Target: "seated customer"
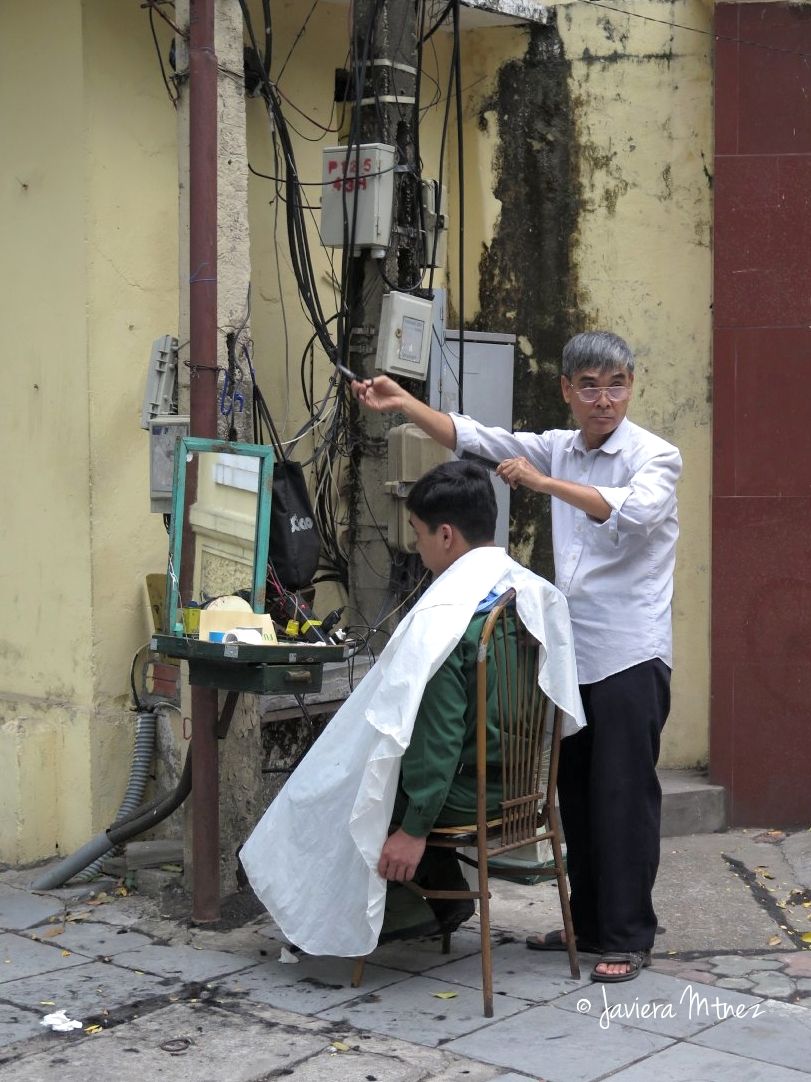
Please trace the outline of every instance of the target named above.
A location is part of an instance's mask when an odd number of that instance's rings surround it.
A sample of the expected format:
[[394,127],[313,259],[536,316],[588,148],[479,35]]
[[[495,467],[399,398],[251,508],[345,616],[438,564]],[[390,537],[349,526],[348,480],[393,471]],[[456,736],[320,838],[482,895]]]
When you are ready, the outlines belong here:
[[[403,753],[392,821],[394,828],[383,847],[377,870],[387,880],[397,882],[413,879],[426,888],[447,890],[468,889],[453,850],[426,847],[426,836],[436,827],[473,824],[476,817],[476,657],[483,626],[498,595],[494,592],[480,602],[460,640],[426,686],[416,716],[409,746]],[[494,544],[497,509],[493,487],[485,471],[475,464],[452,461],[430,471],[415,484],[407,499],[410,523],[416,536],[416,548],[426,568],[437,577],[471,549]],[[389,888],[381,939],[440,930],[453,930],[475,913],[473,900],[426,899],[428,905],[410,890],[398,891]],[[494,697],[488,705],[488,764],[497,764],[500,756],[497,704]],[[493,769],[488,781],[489,814],[497,816],[502,792],[500,772]]]
[[[335,715],[245,842],[239,855],[252,887],[289,941],[311,954],[357,956],[370,954],[380,937],[388,884],[417,876],[427,888],[462,876],[452,851],[439,868],[423,860],[426,835],[434,825],[472,822],[475,817],[475,777],[466,769],[474,760],[472,733],[475,650],[484,616],[475,612],[483,598],[494,599],[510,588],[516,589],[518,615],[543,646],[538,679],[541,687],[564,712],[564,735],[584,725],[567,603],[556,587],[515,563],[493,540],[495,509],[491,482],[481,467],[456,460],[433,469],[414,486],[408,502],[419,554],[436,578],[395,629],[377,661]],[[438,921],[448,928],[469,916],[471,905],[456,910],[453,903],[435,910]],[[433,922],[435,913],[425,904],[422,912]]]

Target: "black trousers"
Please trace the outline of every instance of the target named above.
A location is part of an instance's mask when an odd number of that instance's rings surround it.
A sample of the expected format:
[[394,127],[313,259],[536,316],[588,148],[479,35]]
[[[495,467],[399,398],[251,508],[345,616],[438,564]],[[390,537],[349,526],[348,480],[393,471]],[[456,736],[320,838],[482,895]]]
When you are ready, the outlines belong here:
[[658,869],[660,844],[661,790],[655,769],[659,754],[660,735],[670,709],[670,669],[657,658],[580,688],[588,727],[561,741],[558,786],[561,816],[566,842],[574,929],[581,942],[600,946],[605,951],[643,950],[652,947],[657,923],[652,901],[652,891]]

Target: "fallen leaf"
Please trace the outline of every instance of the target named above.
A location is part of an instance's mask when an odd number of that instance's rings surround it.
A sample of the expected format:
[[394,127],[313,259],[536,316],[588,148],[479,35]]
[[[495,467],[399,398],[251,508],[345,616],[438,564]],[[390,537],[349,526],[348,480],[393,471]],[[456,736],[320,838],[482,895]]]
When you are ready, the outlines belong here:
[[807,932],[802,934],[801,938],[803,942],[811,943],[811,932]]
[[330,1050],[338,1052],[344,1052],[350,1050],[350,1046],[340,1041],[333,1041],[330,1047]]
[[769,938],[768,943],[769,946],[776,946],[781,944],[783,939],[778,935],[774,935]]
[[93,1024],[95,1025],[86,1026],[84,1032],[91,1034],[97,1033],[102,1031],[102,1026],[97,1024]]
[[61,955],[63,957],[68,957],[72,956],[70,951],[65,949],[66,950],[62,950]]
[[64,926],[54,926],[43,933],[42,939],[55,937],[64,933]]
[[446,1000],[457,997],[458,993],[454,991],[443,991],[441,992],[432,993],[434,997]]

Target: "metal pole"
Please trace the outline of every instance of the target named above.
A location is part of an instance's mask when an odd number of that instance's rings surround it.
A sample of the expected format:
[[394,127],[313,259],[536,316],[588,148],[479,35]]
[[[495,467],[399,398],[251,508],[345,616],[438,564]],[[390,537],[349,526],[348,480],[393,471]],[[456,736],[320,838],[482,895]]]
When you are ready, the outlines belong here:
[[[214,0],[191,0],[189,51],[189,176],[190,232],[189,294],[190,314],[190,424],[192,435],[217,438],[217,66],[214,45]],[[219,798],[216,689],[191,686],[193,736],[192,745],[193,883],[192,920],[201,923],[220,919]]]

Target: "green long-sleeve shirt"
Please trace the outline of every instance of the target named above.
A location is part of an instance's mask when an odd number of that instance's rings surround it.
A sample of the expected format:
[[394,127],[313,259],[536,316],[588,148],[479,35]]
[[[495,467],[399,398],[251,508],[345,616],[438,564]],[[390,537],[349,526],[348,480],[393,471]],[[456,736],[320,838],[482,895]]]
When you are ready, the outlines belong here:
[[[417,837],[424,837],[436,826],[462,825],[475,822],[476,808],[476,778],[472,772],[476,758],[476,658],[481,631],[488,612],[475,614],[458,644],[427,685],[415,721],[411,741],[402,758],[399,790],[393,818],[407,833]],[[488,765],[500,762],[499,732],[496,702],[495,680],[488,681]],[[488,770],[488,815],[496,815],[501,797],[501,772],[491,766]],[[457,774],[460,763],[470,767],[471,773]]]

